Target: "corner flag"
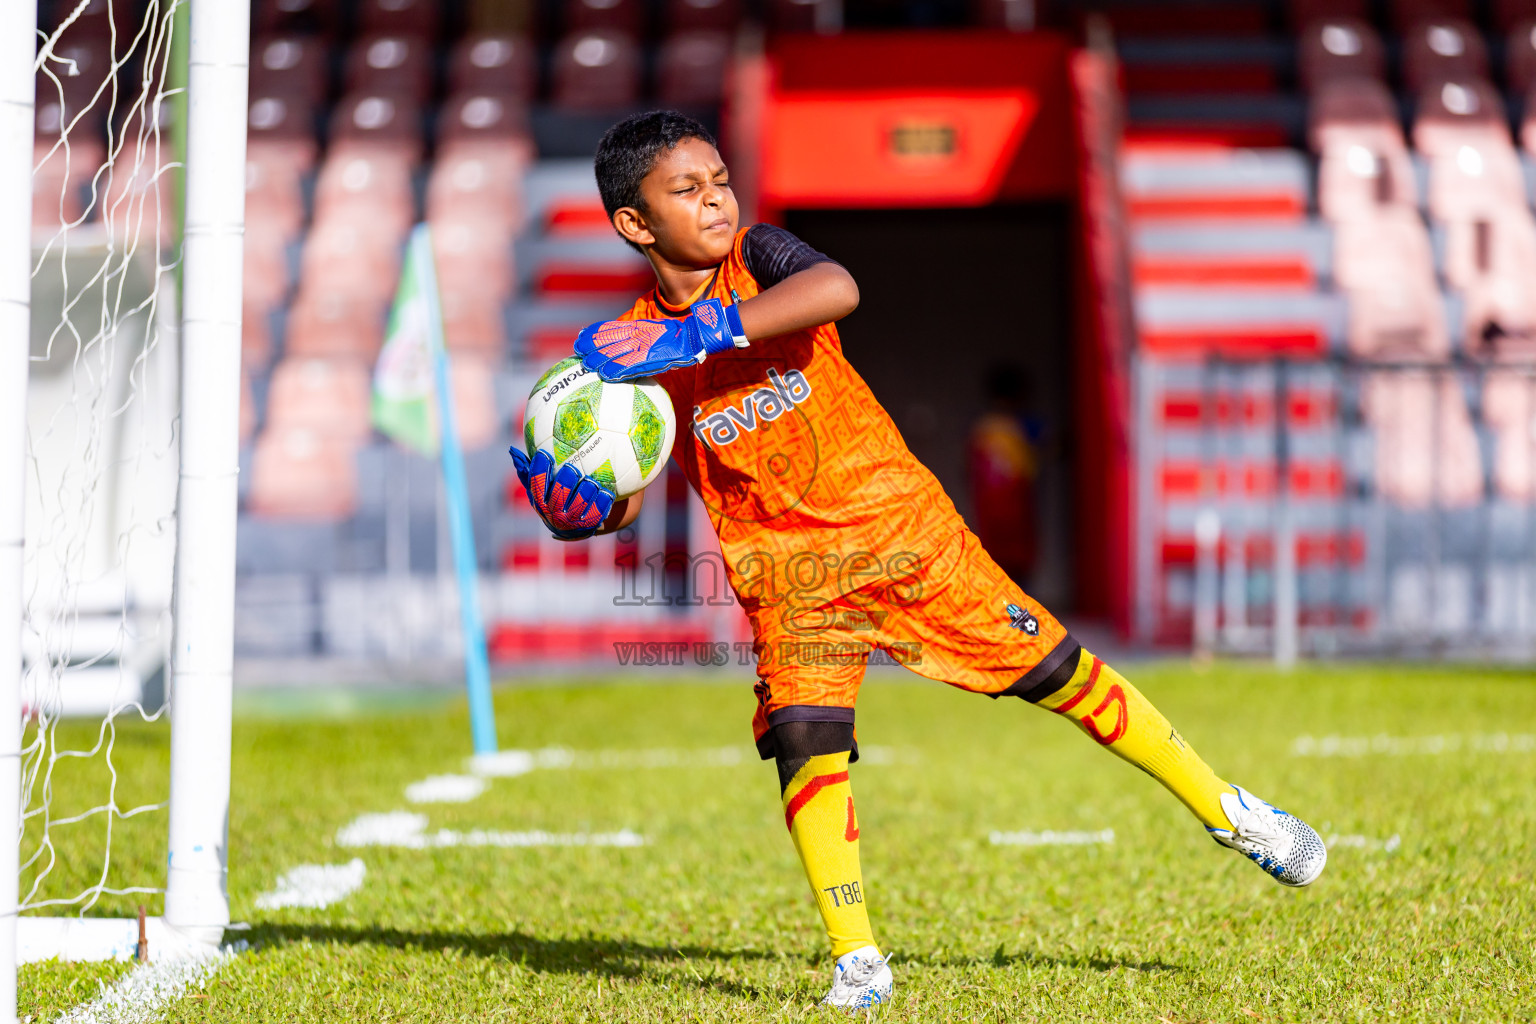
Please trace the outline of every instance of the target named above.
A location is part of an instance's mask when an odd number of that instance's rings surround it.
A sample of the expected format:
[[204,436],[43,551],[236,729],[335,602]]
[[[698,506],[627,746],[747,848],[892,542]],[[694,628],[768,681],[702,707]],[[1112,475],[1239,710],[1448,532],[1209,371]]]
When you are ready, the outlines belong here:
[[433,252],[427,224],[417,224],[408,242],[401,279],[374,377],[373,419],[376,426],[395,440],[426,455],[440,455],[460,603],[467,687],[475,755],[495,754],[497,747],[485,631],[479,603],[479,575],[464,462],[456,427]]

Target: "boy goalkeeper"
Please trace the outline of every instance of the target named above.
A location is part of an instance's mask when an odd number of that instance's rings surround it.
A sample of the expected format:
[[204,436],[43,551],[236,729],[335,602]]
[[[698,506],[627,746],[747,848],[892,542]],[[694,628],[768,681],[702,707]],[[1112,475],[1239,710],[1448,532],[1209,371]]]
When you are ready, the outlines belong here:
[[[847,270],[778,228],[760,224],[738,231],[738,208],[713,139],[701,125],[675,112],[654,112],[629,118],[607,131],[596,156],[596,174],[604,206],[618,235],[648,258],[658,282],[622,319],[584,328],[574,346],[586,366],[610,381],[656,375],[691,430],[679,429],[673,455],[709,510],[736,594],[751,622],[758,657],[754,733],[761,756],[776,760],[786,825],[810,883],[837,962],[827,1003],[858,1009],[888,1000],[893,978],[870,929],[848,765],[857,758],[854,706],[869,654],[879,648],[923,675],[990,697],[1013,696],[1071,719],[1095,742],[1156,778],[1188,807],[1217,842],[1243,853],[1284,885],[1307,885],[1322,873],[1327,851],[1309,825],[1219,778],[1134,685],[1078,644],[1055,618],[1013,583],[984,551],[932,474],[910,453],[888,415],[843,356],[834,323],[857,307],[858,290]],[[530,457],[511,449],[530,501],[556,536],[572,540],[628,525],[639,512],[641,495],[620,501],[545,450]]]

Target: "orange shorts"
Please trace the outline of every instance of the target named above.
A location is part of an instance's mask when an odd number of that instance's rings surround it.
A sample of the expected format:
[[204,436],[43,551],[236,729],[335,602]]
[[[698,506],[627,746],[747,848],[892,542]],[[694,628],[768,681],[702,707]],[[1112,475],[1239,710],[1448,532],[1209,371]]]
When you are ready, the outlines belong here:
[[774,757],[769,729],[788,721],[854,722],[854,705],[870,657],[877,649],[914,672],[965,690],[991,696],[1018,695],[1032,700],[1044,695],[1032,692],[1080,649],[1062,625],[1001,570],[969,529],[961,529],[922,564],[916,563],[902,578],[889,578],[796,614],[788,621],[755,615],[758,683],[754,689],[759,700],[752,728],[762,757]]

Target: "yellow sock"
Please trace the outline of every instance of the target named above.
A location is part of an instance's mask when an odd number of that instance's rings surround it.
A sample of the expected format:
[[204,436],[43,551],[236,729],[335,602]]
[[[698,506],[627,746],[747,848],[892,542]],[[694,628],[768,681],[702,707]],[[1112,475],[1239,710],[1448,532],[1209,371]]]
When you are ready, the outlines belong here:
[[848,775],[849,751],[811,756],[783,789],[782,797],[786,823],[810,884],[831,943],[833,958],[874,943],[865,905],[858,845],[859,834]]
[[1084,649],[1072,679],[1061,689],[1037,702],[1040,706],[1072,719],[1095,741],[1157,779],[1209,827],[1227,829],[1233,827],[1220,807],[1219,794],[1232,791],[1183,739],[1162,714],[1124,677]]

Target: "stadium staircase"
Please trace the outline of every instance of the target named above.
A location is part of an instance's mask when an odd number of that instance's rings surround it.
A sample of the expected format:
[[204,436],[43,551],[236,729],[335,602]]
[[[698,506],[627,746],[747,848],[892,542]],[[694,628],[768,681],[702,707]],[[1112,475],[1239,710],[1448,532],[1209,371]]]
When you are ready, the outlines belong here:
[[1521,123],[1536,64],[1536,4],[1499,3],[1479,22],[1466,4],[1394,1],[1378,23],[1365,4],[1166,3],[1109,7],[1128,97],[1122,195],[1132,222],[1130,275],[1139,334],[1139,626],[1143,637],[1189,643],[1200,604],[1220,627],[1218,647],[1261,650],[1271,642],[1279,537],[1291,538],[1304,638],[1316,650],[1493,644],[1516,639],[1533,628],[1533,415],[1536,411],[1536,224],[1531,217],[1534,136]]

